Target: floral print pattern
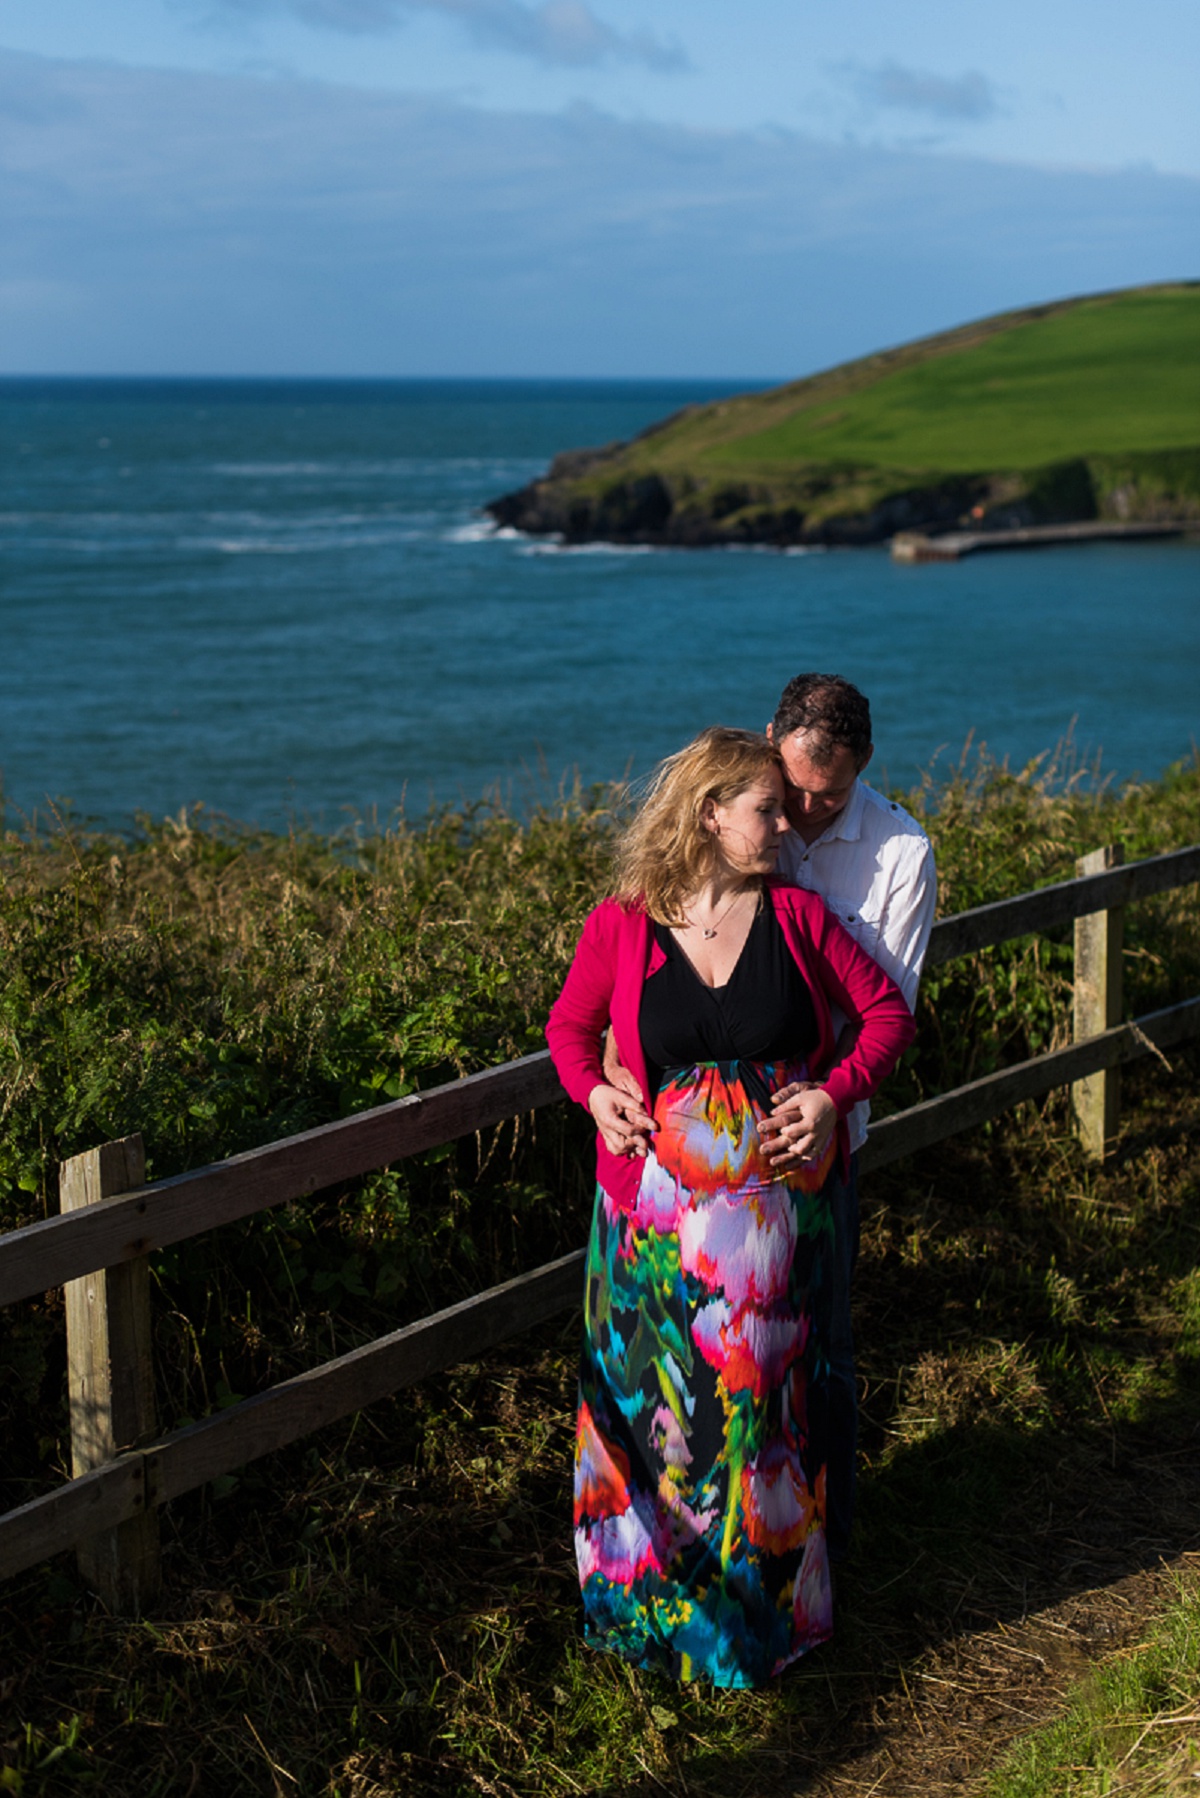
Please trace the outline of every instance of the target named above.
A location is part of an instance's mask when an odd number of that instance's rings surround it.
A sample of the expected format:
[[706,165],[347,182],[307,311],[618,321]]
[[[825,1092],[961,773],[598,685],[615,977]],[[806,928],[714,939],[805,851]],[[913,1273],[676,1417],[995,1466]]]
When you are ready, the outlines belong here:
[[589,1643],[684,1680],[706,1677],[722,1687],[758,1685],[832,1633],[832,1605],[825,1535],[827,1281],[824,1276],[840,1182],[835,1141],[817,1165],[780,1180],[763,1157],[758,1126],[762,1112],[753,1095],[806,1076],[802,1065],[730,1063],[678,1069],[664,1080],[654,1107],[658,1129],[635,1196],[627,1209],[598,1188],[590,1242],[575,1460],[575,1540]]

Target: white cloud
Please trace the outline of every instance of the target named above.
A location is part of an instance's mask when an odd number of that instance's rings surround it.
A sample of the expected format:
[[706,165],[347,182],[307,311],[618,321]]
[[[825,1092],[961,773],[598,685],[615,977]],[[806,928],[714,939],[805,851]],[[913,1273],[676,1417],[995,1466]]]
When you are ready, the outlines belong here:
[[541,0],[540,4],[528,5],[519,0],[209,0],[205,10],[209,19],[256,17],[284,11],[313,27],[354,35],[384,33],[395,29],[405,16],[421,10],[457,19],[477,41],[550,65],[581,67],[609,61],[639,64],[658,72],[670,72],[688,66],[682,48],[644,32],[624,33],[603,22],[582,0]]

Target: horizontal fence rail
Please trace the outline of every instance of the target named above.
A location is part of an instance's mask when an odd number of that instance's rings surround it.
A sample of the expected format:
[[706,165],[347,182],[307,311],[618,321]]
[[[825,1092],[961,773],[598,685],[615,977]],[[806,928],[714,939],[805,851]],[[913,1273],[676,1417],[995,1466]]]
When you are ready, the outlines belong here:
[[0,1517],[0,1579],[7,1578],[101,1530],[112,1529],[141,1515],[147,1505],[164,1503],[305,1436],[419,1380],[468,1359],[578,1303],[582,1287],[584,1252],[580,1250],[385,1336],[141,1448],[121,1455],[105,1466]]
[[564,1097],[548,1054],[543,1052],[419,1093],[124,1194],[116,1194],[78,1212],[52,1217],[0,1237],[0,1305],[36,1295],[100,1267],[117,1265],[254,1214],[419,1153]]
[[958,957],[1030,933],[1046,931],[1091,913],[1108,910],[1200,880],[1200,845],[1081,878],[1058,883],[1015,897],[994,902],[946,918],[933,926],[925,962],[926,970]]
[[145,1486],[143,1456],[135,1454],[122,1457],[0,1517],[0,1578],[9,1578],[101,1531],[112,1529],[145,1512]]
[[980,1079],[872,1124],[859,1159],[864,1171],[880,1168],[990,1120],[1032,1098],[1095,1073],[1200,1038],[1200,997],[1144,1016],[1074,1045],[1040,1055]]
[[[129,1525],[158,1506],[361,1409],[366,1405],[483,1351],[579,1302],[584,1254],[578,1251],[376,1340],[188,1427],[125,1452],[0,1518],[0,1578],[7,1578],[63,1550]],[[119,1267],[164,1247],[486,1128],[564,1097],[549,1056],[543,1052],[297,1135],[195,1171],[110,1197],[0,1237],[0,1304],[28,1297],[101,1269]],[[864,1169],[880,1168],[978,1125],[1052,1089],[1200,1038],[1199,996],[968,1083],[872,1125],[861,1158]],[[1200,879],[1200,845],[974,909],[938,923],[932,932],[926,967],[1030,933],[1054,928]]]

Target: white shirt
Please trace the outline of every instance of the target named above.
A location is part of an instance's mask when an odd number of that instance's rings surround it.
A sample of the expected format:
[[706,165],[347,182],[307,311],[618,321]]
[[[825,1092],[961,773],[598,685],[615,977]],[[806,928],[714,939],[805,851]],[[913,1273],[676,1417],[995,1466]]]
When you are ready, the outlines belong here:
[[[900,806],[863,783],[857,779],[847,803],[820,837],[810,845],[794,830],[782,837],[777,873],[787,881],[819,894],[840,923],[899,986],[911,1010],[915,1010],[919,980],[936,906],[936,876],[932,846],[916,821]],[[869,1105],[865,1100],[855,1107],[848,1120],[851,1150],[858,1150],[866,1140]],[[834,1010],[835,1035],[845,1020]]]

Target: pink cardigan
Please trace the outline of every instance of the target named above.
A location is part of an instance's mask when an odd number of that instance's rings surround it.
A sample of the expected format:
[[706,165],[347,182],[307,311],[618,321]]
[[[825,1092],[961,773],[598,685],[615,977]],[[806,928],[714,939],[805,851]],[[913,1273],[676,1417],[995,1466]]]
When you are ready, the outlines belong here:
[[[834,1045],[830,1005],[835,1002],[851,1022],[861,1027],[854,1050],[820,1082],[838,1110],[843,1160],[849,1155],[845,1116],[857,1102],[872,1095],[915,1035],[915,1023],[898,988],[837,922],[817,894],[771,879],[764,884],[789,948],[812,993],[819,1031],[818,1045],[809,1061],[816,1070],[828,1064]],[[560,996],[552,1008],[545,1033],[556,1068],[568,1096],[586,1106],[591,1091],[604,1080],[600,1043],[603,1028],[611,1026],[622,1063],[637,1077],[644,1095],[650,1087],[638,1024],[642,985],[666,961],[646,912],[608,898],[589,915]],[[643,1168],[639,1157],[614,1157],[597,1133],[597,1178],[621,1207],[632,1205]]]

